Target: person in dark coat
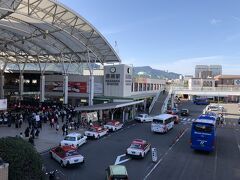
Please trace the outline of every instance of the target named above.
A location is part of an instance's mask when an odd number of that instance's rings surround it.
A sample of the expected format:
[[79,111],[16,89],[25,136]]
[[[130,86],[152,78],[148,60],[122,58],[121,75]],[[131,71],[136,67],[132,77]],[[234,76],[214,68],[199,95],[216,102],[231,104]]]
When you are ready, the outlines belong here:
[[64,123],[62,127],[63,137],[65,135],[66,129],[66,125]]
[[28,141],[30,142],[28,143],[31,143],[34,147],[34,139],[31,135]]
[[33,139],[35,138],[35,129],[33,127],[31,130],[31,133],[30,133]]
[[35,133],[35,137],[38,138],[40,132],[38,128]]
[[24,133],[25,135],[25,137],[29,137],[30,130],[29,127],[27,127]]

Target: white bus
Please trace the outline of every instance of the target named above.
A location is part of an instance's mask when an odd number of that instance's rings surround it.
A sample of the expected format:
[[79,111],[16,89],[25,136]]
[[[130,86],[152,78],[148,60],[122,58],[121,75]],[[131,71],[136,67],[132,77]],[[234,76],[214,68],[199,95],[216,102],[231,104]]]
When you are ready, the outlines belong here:
[[174,123],[174,116],[169,114],[162,114],[154,117],[152,122],[151,125],[151,131],[154,132],[164,133],[168,132],[172,127],[173,129]]

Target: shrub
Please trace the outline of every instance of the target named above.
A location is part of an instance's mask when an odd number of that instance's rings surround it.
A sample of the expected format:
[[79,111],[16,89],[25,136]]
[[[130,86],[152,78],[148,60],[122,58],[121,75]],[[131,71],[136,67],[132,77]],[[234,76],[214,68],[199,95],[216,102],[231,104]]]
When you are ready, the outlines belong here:
[[0,138],[0,156],[4,161],[9,163],[9,180],[38,180],[42,179],[42,162],[41,157],[31,144],[20,138],[14,137],[6,137],[4,138]]

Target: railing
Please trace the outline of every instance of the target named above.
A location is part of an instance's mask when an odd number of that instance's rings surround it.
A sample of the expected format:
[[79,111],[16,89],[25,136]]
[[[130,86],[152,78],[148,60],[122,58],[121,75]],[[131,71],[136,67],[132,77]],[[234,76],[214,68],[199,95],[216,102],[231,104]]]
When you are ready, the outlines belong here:
[[173,91],[205,91],[203,92],[207,91],[206,92],[212,91],[219,92],[231,92],[240,91],[240,87],[193,87],[189,88],[183,87],[178,87],[174,86],[176,87],[173,86]]
[[154,98],[149,108],[149,114],[150,114],[156,102],[159,97],[162,90],[159,90],[155,97]]

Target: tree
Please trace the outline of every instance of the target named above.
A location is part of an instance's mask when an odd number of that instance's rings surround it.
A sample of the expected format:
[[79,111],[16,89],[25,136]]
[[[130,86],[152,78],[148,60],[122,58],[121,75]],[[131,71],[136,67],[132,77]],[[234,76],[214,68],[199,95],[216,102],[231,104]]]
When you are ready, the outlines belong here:
[[9,180],[38,180],[42,179],[42,162],[41,157],[31,144],[21,138],[15,137],[6,137],[4,138],[0,138],[0,156],[4,161],[9,163]]

